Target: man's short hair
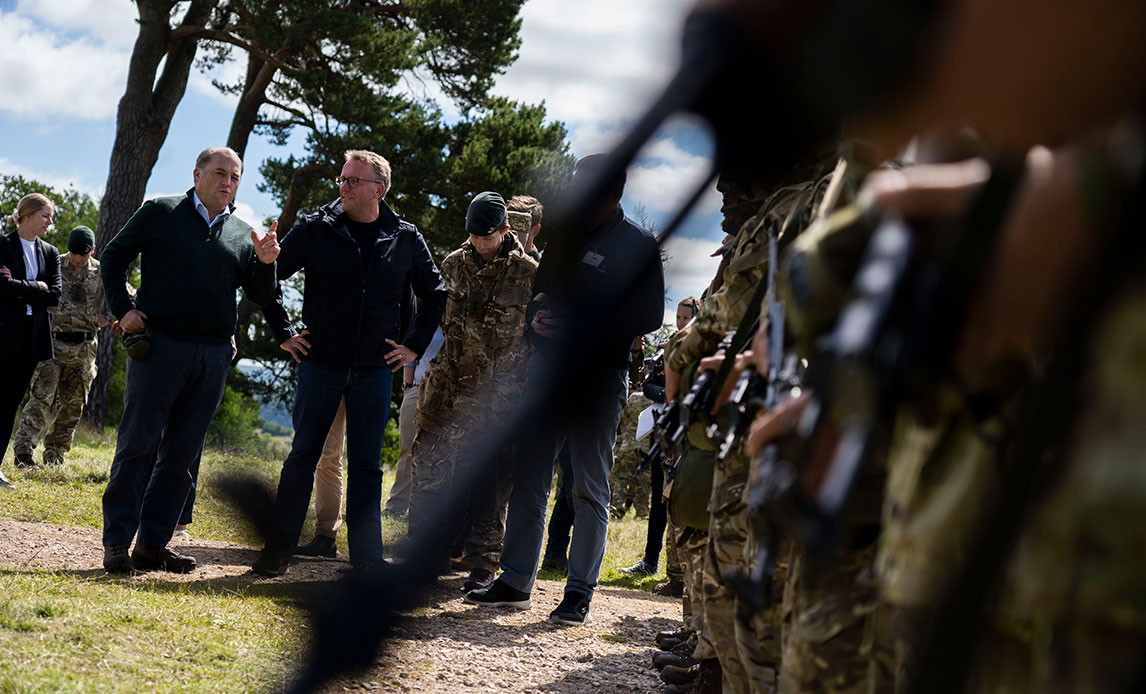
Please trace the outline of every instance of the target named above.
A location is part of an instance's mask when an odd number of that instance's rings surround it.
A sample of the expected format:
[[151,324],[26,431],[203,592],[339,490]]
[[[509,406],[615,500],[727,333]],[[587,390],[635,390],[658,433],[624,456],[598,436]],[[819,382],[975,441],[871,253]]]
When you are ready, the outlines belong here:
[[382,195],[383,199],[390,190],[391,178],[391,167],[389,163],[385,158],[378,154],[367,150],[349,150],[344,153],[345,161],[358,161],[366,163],[372,166],[374,170],[375,180],[379,182],[385,187]]
[[[605,170],[607,155],[603,153],[598,153],[585,156],[577,161],[574,166],[574,179],[585,177],[589,178],[601,175]],[[606,183],[606,190],[610,197],[616,200],[621,200],[626,182],[627,173],[624,169],[613,175]]]
[[229,154],[234,156],[240,163],[240,172],[243,172],[244,165],[242,159],[235,150],[228,147],[210,147],[201,151],[197,157],[195,167],[198,170],[203,171],[210,162],[213,157],[218,154]]
[[528,213],[531,215],[531,226],[536,227],[541,223],[543,215],[543,205],[535,197],[526,195],[518,195],[511,198],[507,205],[509,211]]

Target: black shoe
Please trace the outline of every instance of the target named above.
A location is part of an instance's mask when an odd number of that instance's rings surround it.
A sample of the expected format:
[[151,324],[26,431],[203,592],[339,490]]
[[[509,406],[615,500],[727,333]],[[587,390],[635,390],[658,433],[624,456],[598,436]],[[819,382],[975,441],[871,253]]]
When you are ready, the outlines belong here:
[[268,546],[263,549],[258,558],[252,566],[252,570],[255,574],[268,577],[278,577],[284,575],[287,571],[290,561],[290,555],[278,551]]
[[654,587],[652,592],[657,595],[672,597],[682,597],[684,586],[683,581],[678,579],[671,579],[667,582],[658,584]]
[[700,660],[687,656],[681,656],[676,654],[672,651],[659,651],[653,655],[652,661],[655,669],[661,670],[666,666],[671,665],[683,668],[689,668],[700,664]]
[[111,574],[130,574],[134,572],[134,567],[128,551],[128,547],[124,545],[110,545],[104,547],[104,552],[103,565],[106,571]]
[[508,606],[520,610],[526,610],[531,608],[530,593],[515,590],[499,579],[493,582],[489,587],[483,590],[474,590],[465,595],[464,602],[471,604],[490,606]]
[[548,621],[571,625],[581,625],[589,623],[590,598],[588,594],[577,591],[566,591],[562,601],[558,606],[549,616]]
[[14,453],[14,461],[15,467],[22,469],[33,468],[37,466],[30,453]]
[[468,592],[476,590],[483,590],[489,588],[493,583],[495,579],[494,574],[490,571],[479,568],[475,568],[470,572],[469,576],[463,585],[463,591]]
[[198,565],[193,557],[176,553],[164,546],[153,546],[136,544],[131,556],[131,561],[136,569],[142,571],[160,570],[175,573],[189,573],[195,570]]
[[663,689],[663,694],[693,694],[696,690],[696,682],[690,682],[680,685],[668,685]]
[[[662,650],[671,650],[673,646],[687,640],[693,633],[684,627],[680,627],[674,630],[667,630],[656,633],[655,641]],[[665,642],[670,640],[676,642],[667,646]]]
[[337,550],[335,538],[316,534],[311,541],[303,545],[297,547],[294,553],[294,555],[333,558],[337,557]]
[[700,665],[685,668],[672,665],[666,665],[661,669],[660,678],[664,683],[680,685],[696,681],[700,676]]
[[656,562],[651,564],[643,558],[631,566],[625,568],[619,569],[617,573],[633,576],[644,576],[656,574],[657,568]]
[[545,555],[540,568],[547,571],[556,571],[567,576],[568,568],[568,562],[566,557],[562,556],[553,557]]

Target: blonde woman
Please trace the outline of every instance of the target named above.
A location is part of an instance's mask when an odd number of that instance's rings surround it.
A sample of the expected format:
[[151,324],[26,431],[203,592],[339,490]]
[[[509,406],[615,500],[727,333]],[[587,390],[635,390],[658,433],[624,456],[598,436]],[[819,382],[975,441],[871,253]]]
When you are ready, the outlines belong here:
[[[14,213],[7,218],[7,222],[16,226],[16,230],[0,237],[0,333],[4,336],[0,344],[0,430],[4,443],[0,458],[6,453],[17,409],[27,389],[37,363],[53,357],[48,307],[58,305],[61,294],[60,254],[56,248],[40,239],[51,228],[54,205],[45,195],[31,193],[20,200]],[[9,486],[7,481],[0,476],[0,486]]]

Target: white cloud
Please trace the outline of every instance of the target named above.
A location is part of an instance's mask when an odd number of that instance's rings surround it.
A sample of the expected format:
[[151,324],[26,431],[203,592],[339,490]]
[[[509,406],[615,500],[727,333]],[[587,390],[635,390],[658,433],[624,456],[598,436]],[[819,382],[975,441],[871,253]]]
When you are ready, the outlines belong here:
[[19,0],[14,12],[56,29],[90,34],[101,43],[111,46],[130,50],[136,37],[138,12],[132,0]]
[[[626,195],[641,202],[651,210],[665,212],[676,211],[703,180],[711,167],[711,158],[683,151],[675,142],[667,137],[652,142],[644,149],[628,172]],[[721,198],[713,183],[694,209],[693,214],[706,214],[720,209]]]
[[720,257],[710,257],[721,246],[719,241],[676,235],[664,244],[670,256],[665,272],[666,284],[670,286],[669,293],[674,312],[676,302],[685,296],[694,295],[699,296],[711,282],[719,265]]
[[24,178],[34,180],[61,191],[72,188],[82,193],[98,197],[102,196],[102,186],[93,183],[87,178],[86,173],[79,170],[74,170],[66,172],[35,170],[17,164],[0,156],[0,174],[14,176],[20,176]]
[[498,80],[495,92],[529,103],[545,100],[550,114],[556,119],[574,123],[632,118],[670,78],[678,62],[680,29],[686,12],[693,3],[689,0],[535,0],[523,6],[520,57]]
[[[52,26],[20,13],[25,5],[37,8],[36,16],[56,20],[60,14],[58,2],[50,3],[24,3],[14,12],[0,12],[0,109],[22,116],[34,117],[59,116],[96,120],[114,116],[125,82],[131,48],[95,40],[89,35],[79,36],[69,35],[75,27],[68,25]],[[133,34],[136,24],[128,22]]]

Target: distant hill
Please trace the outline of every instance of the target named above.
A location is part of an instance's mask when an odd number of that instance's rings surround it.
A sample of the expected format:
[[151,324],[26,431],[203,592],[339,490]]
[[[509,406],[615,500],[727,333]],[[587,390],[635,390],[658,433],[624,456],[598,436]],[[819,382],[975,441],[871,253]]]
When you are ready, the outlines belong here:
[[[293,424],[290,409],[277,404],[260,402],[261,408],[259,416],[267,422],[273,422],[293,432]],[[264,369],[256,364],[240,360],[238,367],[243,374],[251,378],[258,379]]]

